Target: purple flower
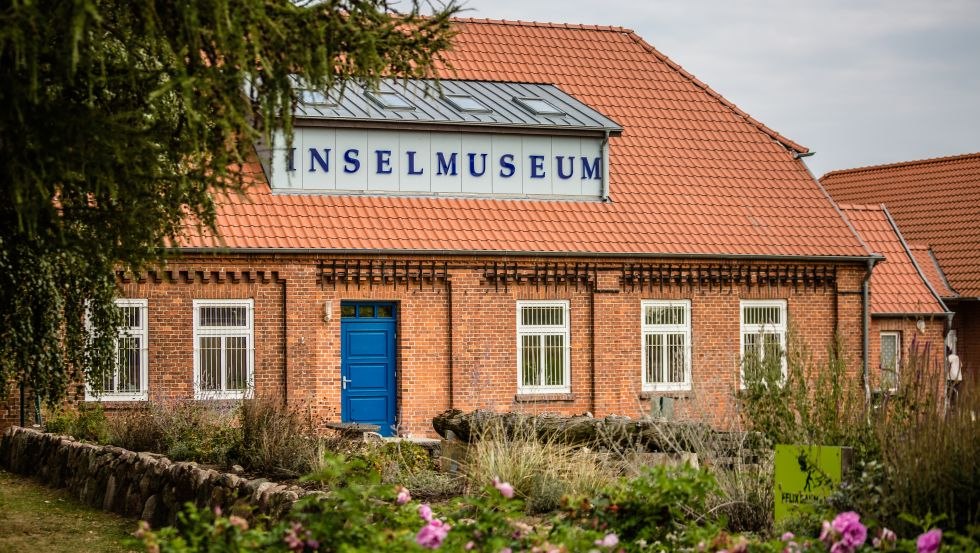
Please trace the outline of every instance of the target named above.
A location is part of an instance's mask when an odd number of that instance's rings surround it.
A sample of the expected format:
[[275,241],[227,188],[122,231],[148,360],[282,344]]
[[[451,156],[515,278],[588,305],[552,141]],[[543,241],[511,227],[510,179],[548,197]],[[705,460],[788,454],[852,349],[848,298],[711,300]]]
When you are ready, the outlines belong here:
[[609,533],[599,540],[595,540],[595,545],[602,547],[612,547],[616,546],[619,542],[618,536],[614,533]]
[[318,541],[312,538],[312,534],[309,530],[305,530],[300,522],[293,522],[290,529],[286,534],[283,539],[290,551],[304,551],[308,548],[315,551],[320,545]]
[[506,482],[501,481],[498,477],[494,477],[493,482],[494,487],[506,498],[509,499],[513,498],[515,493],[514,489],[512,485]]
[[396,503],[399,505],[403,505],[411,500],[411,496],[409,490],[403,487],[399,486],[398,491],[396,498]]
[[860,515],[854,512],[845,512],[839,514],[830,525],[841,537],[840,542],[850,550],[854,550],[865,543],[867,536],[867,528],[860,521]]
[[443,541],[446,537],[451,527],[439,519],[428,520],[427,524],[420,529],[416,537],[416,543],[422,547],[430,549],[437,549],[441,546]]
[[934,528],[923,534],[917,538],[917,553],[937,553],[941,544],[942,532],[939,528]]
[[830,553],[854,553],[854,548],[841,541],[833,544],[830,549]]
[[421,518],[427,522],[431,522],[433,519],[433,514],[431,508],[428,504],[421,504],[418,508],[418,513]]

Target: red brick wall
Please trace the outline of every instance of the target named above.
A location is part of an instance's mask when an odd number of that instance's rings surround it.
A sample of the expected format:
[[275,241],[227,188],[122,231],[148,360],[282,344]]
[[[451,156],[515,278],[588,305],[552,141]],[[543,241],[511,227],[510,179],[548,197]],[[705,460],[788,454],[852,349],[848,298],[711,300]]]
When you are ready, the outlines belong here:
[[[860,373],[861,300],[857,292],[864,274],[862,266],[836,266],[836,285],[814,287],[803,283],[723,284],[709,282],[632,285],[623,281],[623,265],[638,260],[535,258],[425,258],[446,266],[444,277],[391,281],[378,278],[335,282],[321,280],[316,256],[187,256],[152,276],[121,283],[121,296],[149,300],[149,394],[152,401],[193,398],[192,300],[208,298],[254,298],[256,394],[284,394],[291,405],[311,408],[323,421],[340,419],[340,301],[366,299],[397,302],[399,432],[432,436],[431,417],[450,407],[542,412],[641,415],[649,411],[650,395],[641,393],[640,302],[645,299],[691,299],[693,391],[675,394],[677,416],[703,418],[723,427],[732,421],[732,395],[738,384],[739,299],[787,299],[790,329],[818,363],[824,359],[836,327],[845,338],[853,374]],[[541,397],[517,396],[516,301],[529,299],[561,299],[570,303],[571,394]],[[592,276],[544,283],[484,280],[484,269],[495,262],[544,267],[590,263]],[[332,302],[331,318],[325,321],[325,303]],[[373,257],[375,263],[391,263],[393,258]],[[714,265],[737,266],[715,260]]]
[[934,384],[937,392],[942,392],[945,382],[945,360],[944,345],[946,321],[946,316],[939,316],[923,318],[924,331],[920,331],[917,324],[918,318],[910,315],[910,317],[872,317],[870,343],[870,376],[872,390],[880,389],[881,367],[881,347],[880,333],[884,331],[896,331],[900,333],[902,352],[900,371],[909,369],[910,365],[924,365],[926,377]]
[[976,381],[980,380],[980,301],[974,300],[965,300],[957,302],[952,302],[948,305],[955,313],[952,326],[957,330],[957,352],[961,361],[961,368],[964,380],[970,379]]

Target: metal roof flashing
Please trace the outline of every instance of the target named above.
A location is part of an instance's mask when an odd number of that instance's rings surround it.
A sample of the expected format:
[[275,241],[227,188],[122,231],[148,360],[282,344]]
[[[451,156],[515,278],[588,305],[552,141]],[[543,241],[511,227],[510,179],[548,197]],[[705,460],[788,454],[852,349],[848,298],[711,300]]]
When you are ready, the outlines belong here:
[[[322,126],[337,122],[417,128],[438,126],[458,129],[471,128],[476,132],[487,129],[517,133],[554,131],[563,134],[604,135],[619,136],[623,130],[621,125],[553,85],[545,84],[458,80],[402,80],[384,79],[375,90],[354,82],[347,82],[321,94],[324,98],[336,99],[335,105],[301,101],[294,112],[295,126]],[[385,102],[385,98],[396,98],[405,102],[396,106]],[[545,106],[537,110],[534,105]]]

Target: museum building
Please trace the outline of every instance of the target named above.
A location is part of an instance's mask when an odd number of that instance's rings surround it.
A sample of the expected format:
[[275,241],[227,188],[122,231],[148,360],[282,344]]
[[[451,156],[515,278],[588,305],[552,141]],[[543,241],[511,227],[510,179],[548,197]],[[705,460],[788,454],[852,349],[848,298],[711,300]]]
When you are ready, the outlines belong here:
[[[804,349],[819,366],[839,333],[855,383],[871,371],[871,270],[888,255],[873,249],[801,161],[808,150],[753,119],[634,34],[623,28],[461,19],[439,81],[384,81],[377,91],[349,83],[341,90],[303,91],[291,144],[280,137],[258,150],[247,171],[246,192],[218,197],[217,236],[192,234],[167,266],[140,274],[118,273],[127,326],[120,331],[120,365],[101,397],[85,396],[115,409],[143,401],[232,400],[269,394],[313,413],[320,421],[376,423],[384,435],[432,435],[431,418],[446,409],[642,415],[655,408],[676,417],[701,418],[723,427],[734,419],[733,396],[743,384],[742,360],[778,357],[785,371],[787,348]],[[941,302],[930,304],[929,336],[942,339],[947,318]]]

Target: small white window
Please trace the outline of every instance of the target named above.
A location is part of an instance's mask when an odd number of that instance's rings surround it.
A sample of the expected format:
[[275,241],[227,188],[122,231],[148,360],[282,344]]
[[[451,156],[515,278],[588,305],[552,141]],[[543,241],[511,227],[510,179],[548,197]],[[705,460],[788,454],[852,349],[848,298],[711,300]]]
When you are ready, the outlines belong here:
[[761,371],[773,367],[778,359],[781,382],[785,382],[787,371],[786,355],[787,313],[785,300],[742,300],[740,306],[741,348],[740,381],[744,388],[746,370]]
[[122,325],[119,329],[116,344],[116,365],[112,374],[105,377],[101,394],[86,386],[85,401],[147,401],[148,361],[148,334],[147,299],[116,299],[115,304],[122,312]]
[[899,379],[899,371],[901,359],[901,333],[896,331],[880,332],[880,386],[882,390],[894,391],[898,389]]
[[316,90],[305,89],[300,91],[300,102],[306,105],[337,106],[338,104],[332,93],[326,93]]
[[518,301],[517,306],[517,351],[518,373],[518,393],[570,393],[570,372],[569,305],[568,301]]
[[463,94],[445,94],[444,100],[459,111],[478,113],[489,113],[492,111],[484,105],[478,100],[472,96]]
[[641,301],[642,357],[642,387],[644,391],[670,391],[691,389],[691,350],[690,300],[657,301]]
[[415,108],[411,103],[396,92],[388,91],[378,91],[374,92],[367,92],[366,96],[381,107],[386,109],[397,110],[414,110]]
[[195,399],[239,399],[250,397],[254,385],[253,366],[253,299],[241,300],[193,300],[194,363],[194,383]]
[[513,100],[526,110],[537,115],[565,115],[566,113],[562,110],[546,100],[540,98],[530,97],[517,97]]

